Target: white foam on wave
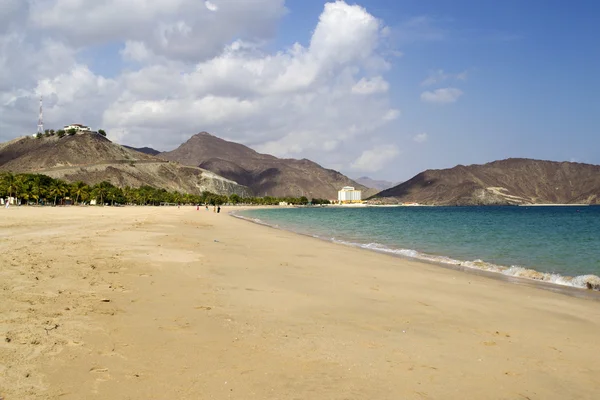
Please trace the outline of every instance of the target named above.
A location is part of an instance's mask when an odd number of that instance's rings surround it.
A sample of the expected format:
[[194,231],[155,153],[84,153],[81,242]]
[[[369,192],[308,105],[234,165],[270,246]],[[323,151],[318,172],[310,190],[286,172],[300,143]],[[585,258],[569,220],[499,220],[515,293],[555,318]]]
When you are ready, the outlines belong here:
[[341,240],[334,238],[330,238],[330,240],[336,243],[362,248],[379,252],[398,255],[432,262],[464,267],[484,271],[496,273],[500,273],[507,276],[511,276],[550,283],[558,285],[595,290],[600,291],[600,277],[593,275],[584,275],[572,277],[568,276],[564,276],[556,273],[546,273],[518,266],[510,266],[510,267],[489,263],[479,259],[471,261],[463,261],[444,256],[436,256],[424,253],[411,249],[394,249],[378,243],[373,243],[363,244]]
[[234,212],[230,212],[230,215],[237,218],[248,221],[258,224],[267,226],[272,227],[278,227],[275,225],[276,226],[267,223],[263,221],[258,218],[253,218],[242,216]]
[[[555,273],[546,273],[519,266],[504,266],[486,262],[482,260],[478,259],[471,261],[463,261],[444,256],[437,256],[424,253],[411,249],[394,249],[378,243],[360,243],[347,241],[334,238],[325,238],[321,236],[312,234],[310,236],[315,238],[349,246],[361,248],[384,253],[408,257],[431,262],[457,266],[496,273],[500,273],[504,275],[544,282],[564,286],[600,291],[600,277],[595,275],[566,276]],[[278,225],[269,224],[257,218],[250,218],[238,215],[232,212],[232,216],[259,224],[280,229]]]

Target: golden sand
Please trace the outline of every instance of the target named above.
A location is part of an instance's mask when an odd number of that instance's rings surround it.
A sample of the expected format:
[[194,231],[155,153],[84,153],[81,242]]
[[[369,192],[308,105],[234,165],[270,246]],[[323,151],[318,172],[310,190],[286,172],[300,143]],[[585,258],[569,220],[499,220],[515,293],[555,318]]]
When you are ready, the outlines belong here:
[[15,207],[0,210],[0,398],[14,399],[468,399],[600,399],[600,303],[353,248],[252,224],[226,215],[193,207],[171,208],[39,208]]

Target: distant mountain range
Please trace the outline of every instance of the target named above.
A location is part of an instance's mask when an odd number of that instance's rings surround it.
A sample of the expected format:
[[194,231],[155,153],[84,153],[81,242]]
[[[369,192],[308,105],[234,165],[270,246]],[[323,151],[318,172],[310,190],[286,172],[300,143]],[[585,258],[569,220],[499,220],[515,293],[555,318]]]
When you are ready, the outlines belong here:
[[381,180],[375,180],[365,176],[355,179],[355,181],[369,188],[375,189],[379,191],[385,190],[395,186],[399,183],[394,183],[389,181]]
[[298,197],[336,199],[338,190],[345,186],[353,186],[364,192],[362,197],[366,197],[376,194],[377,190],[367,188],[336,171],[324,168],[318,164],[306,159],[283,159],[257,152],[244,145],[224,140],[205,132],[193,136],[175,150],[168,152],[160,153],[159,157],[186,165],[201,167],[246,186],[250,187],[257,196],[263,196],[267,195],[276,197],[293,196]]
[[137,151],[145,154],[152,155],[157,155],[161,153],[161,152],[152,148],[148,147],[137,148],[124,145],[121,145],[124,147],[128,149]]
[[416,203],[432,205],[507,205],[530,204],[600,204],[600,166],[580,163],[547,161],[517,158],[511,158],[481,165],[459,166],[448,169],[424,171],[406,182],[381,192],[372,198],[370,202],[378,204]]
[[16,173],[40,173],[69,182],[82,181],[91,185],[106,181],[120,187],[128,186],[135,187],[147,185],[168,190],[194,194],[200,194],[203,190],[219,194],[237,194],[243,196],[251,195],[251,191],[246,187],[209,171],[196,167],[185,166],[175,163],[116,144],[96,133],[85,133],[61,138],[55,136],[38,138],[28,137],[20,138],[0,145],[0,171],[10,171]]
[[362,177],[354,181],[336,171],[324,168],[310,160],[282,159],[255,151],[241,144],[230,142],[204,132],[193,136],[175,150],[162,153],[149,147],[135,148],[116,144],[96,133],[78,134],[61,138],[55,136],[38,138],[24,137],[0,144],[0,171],[40,173],[71,182],[80,180],[92,185],[106,180],[119,187],[148,185],[159,188],[197,194],[205,190],[220,194],[229,194],[284,197],[288,196],[333,199],[337,197],[337,191],[344,186],[355,186],[373,204],[418,203],[428,205],[505,205],[528,204],[600,204],[600,165],[513,158],[480,165],[458,166],[448,169],[424,171],[404,183],[388,188],[393,183]]

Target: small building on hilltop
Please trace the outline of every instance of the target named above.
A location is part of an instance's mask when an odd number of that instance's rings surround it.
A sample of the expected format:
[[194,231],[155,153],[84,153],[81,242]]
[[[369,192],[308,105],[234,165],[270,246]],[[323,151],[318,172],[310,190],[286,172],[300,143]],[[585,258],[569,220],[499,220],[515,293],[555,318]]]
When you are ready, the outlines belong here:
[[75,129],[76,131],[89,132],[91,131],[91,128],[87,126],[80,124],[70,124],[72,125],[68,125],[63,128],[65,131],[69,131],[71,129]]
[[355,203],[359,203],[362,201],[361,194],[361,190],[355,190],[355,187],[347,186],[342,188],[342,189],[338,191],[338,201],[340,204]]

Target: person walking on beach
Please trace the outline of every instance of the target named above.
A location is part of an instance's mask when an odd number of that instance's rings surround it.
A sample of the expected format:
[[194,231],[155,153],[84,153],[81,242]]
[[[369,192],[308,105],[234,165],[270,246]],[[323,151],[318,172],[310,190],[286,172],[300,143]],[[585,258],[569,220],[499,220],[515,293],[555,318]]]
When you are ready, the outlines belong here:
[[221,209],[219,205],[217,208],[217,213],[220,213],[220,209]]
[[213,212],[216,213],[216,206],[213,207]]
[[199,211],[199,204],[197,204],[197,211]]
[[205,206],[206,207],[206,211],[209,211],[209,208],[207,203]]

